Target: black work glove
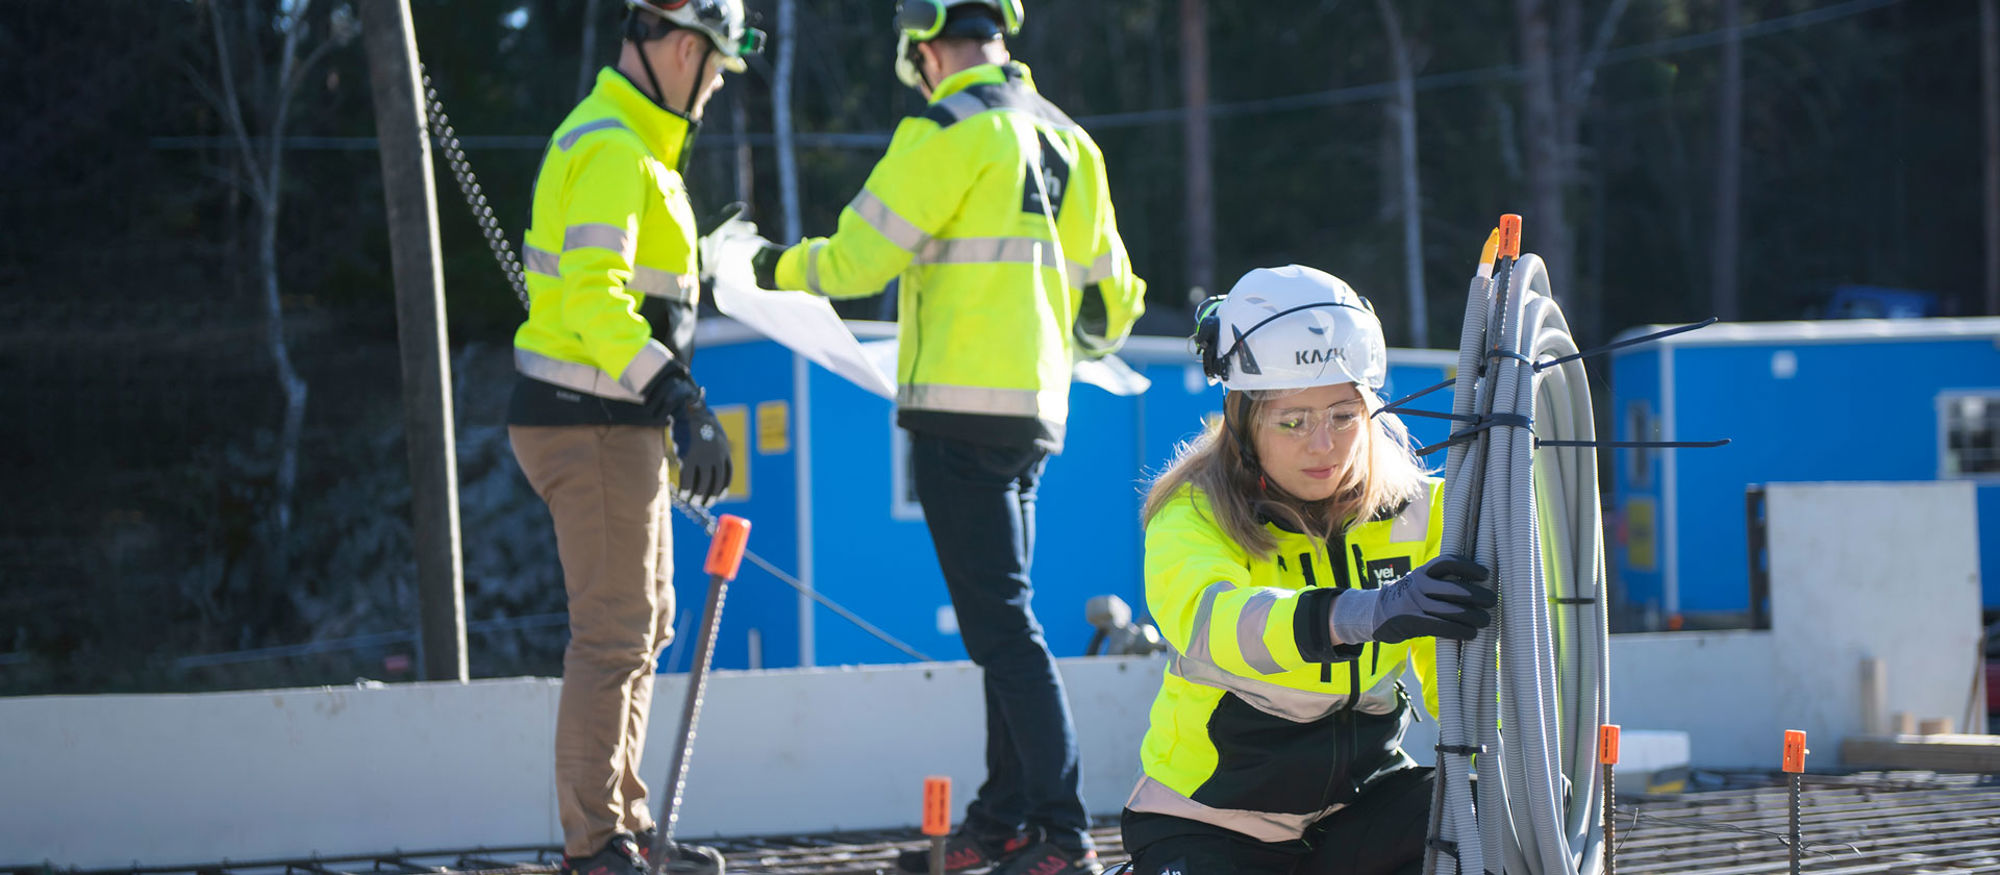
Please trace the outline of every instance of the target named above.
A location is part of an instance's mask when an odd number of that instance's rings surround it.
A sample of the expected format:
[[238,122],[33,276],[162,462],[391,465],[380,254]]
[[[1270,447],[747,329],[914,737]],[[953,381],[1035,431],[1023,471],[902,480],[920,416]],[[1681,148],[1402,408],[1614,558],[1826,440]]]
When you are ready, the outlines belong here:
[[787,247],[765,241],[752,256],[751,263],[757,288],[774,291],[779,290],[775,276],[775,271],[779,261]]
[[688,399],[697,395],[700,391],[684,369],[676,362],[663,369],[644,389],[642,403],[651,421],[657,423],[667,422],[687,403]]
[[1338,644],[1357,644],[1365,642],[1396,643],[1419,637],[1470,640],[1491,621],[1490,609],[1498,603],[1492,589],[1482,584],[1490,575],[1486,568],[1463,558],[1439,557],[1392,583],[1373,590],[1356,589],[1340,590],[1331,609],[1332,635]]
[[733,464],[729,437],[706,405],[704,397],[698,388],[674,416],[671,430],[680,460],[679,487],[676,494],[683,502],[703,507],[713,504],[728,488],[733,479]]

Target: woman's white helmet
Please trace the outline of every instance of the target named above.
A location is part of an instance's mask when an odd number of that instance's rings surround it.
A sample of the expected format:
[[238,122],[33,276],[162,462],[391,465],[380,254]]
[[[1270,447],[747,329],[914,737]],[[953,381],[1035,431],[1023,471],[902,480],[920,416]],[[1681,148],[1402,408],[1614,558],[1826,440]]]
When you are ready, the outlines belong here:
[[1380,323],[1368,301],[1337,277],[1308,266],[1255,269],[1241,278],[1227,295],[1205,302],[1197,314],[1196,343],[1209,381],[1265,400],[1320,386],[1355,383],[1371,411],[1383,405],[1380,395],[1387,376],[1386,345]]

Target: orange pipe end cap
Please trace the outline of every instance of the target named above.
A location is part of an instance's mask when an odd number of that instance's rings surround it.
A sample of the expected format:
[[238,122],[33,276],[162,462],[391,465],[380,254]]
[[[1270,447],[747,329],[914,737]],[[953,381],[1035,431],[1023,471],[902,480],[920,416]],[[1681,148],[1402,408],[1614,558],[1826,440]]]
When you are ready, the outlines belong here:
[[746,551],[750,522],[741,517],[725,514],[720,517],[704,565],[706,573],[728,580],[734,580]]
[[950,777],[930,776],[925,779],[922,830],[923,834],[934,837],[950,835]]

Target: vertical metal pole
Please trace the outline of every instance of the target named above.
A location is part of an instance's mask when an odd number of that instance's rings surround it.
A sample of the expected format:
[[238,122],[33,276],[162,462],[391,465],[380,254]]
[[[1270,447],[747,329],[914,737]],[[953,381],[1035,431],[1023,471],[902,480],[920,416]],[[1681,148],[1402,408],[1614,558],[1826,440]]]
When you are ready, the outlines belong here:
[[792,108],[793,81],[796,62],[796,43],[799,37],[795,27],[796,0],[778,0],[776,27],[777,52],[776,79],[772,87],[772,95],[782,211],[783,235],[779,242],[787,244],[796,243],[802,236],[802,225]]
[[1742,138],[1742,32],[1739,24],[1740,0],[1722,0],[1723,68],[1718,113],[1718,164],[1715,183],[1711,284],[1714,314],[1727,321],[1736,321],[1741,315],[1739,288],[1741,142]]
[[422,677],[428,680],[468,679],[450,372],[432,165],[418,80],[415,42],[407,0],[363,0],[360,5],[375,113],[389,227],[401,365],[406,441],[411,475],[414,534],[421,611]]
[[1984,150],[1985,276],[1985,314],[2000,315],[2000,14],[1996,14],[1995,0],[1980,0],[1979,7],[1981,54],[1981,83]]
[[1182,84],[1186,112],[1183,124],[1186,166],[1187,282],[1190,290],[1203,296],[1214,293],[1214,210],[1210,129],[1208,107],[1208,51],[1205,26],[1205,0],[1181,0]]

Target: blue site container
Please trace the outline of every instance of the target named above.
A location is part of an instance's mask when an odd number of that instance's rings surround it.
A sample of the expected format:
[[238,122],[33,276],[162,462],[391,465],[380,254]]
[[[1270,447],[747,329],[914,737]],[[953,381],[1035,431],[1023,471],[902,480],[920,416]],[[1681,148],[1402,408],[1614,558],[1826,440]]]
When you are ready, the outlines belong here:
[[[1620,440],[1733,440],[1729,446],[1710,449],[1620,449],[1613,452],[1612,500],[1607,519],[1615,592],[1640,628],[1656,628],[1674,618],[1732,617],[1751,613],[1747,489],[1771,482],[1842,481],[1923,481],[1962,477],[1977,480],[1983,606],[2000,610],[2000,458],[1993,445],[2000,428],[2000,317],[1723,324],[1616,352],[1611,358],[1611,409],[1600,414]],[[1660,329],[1647,325],[1620,336],[1629,338]]]
[[[738,484],[713,510],[750,519],[749,549],[764,559],[933,659],[964,659],[948,597],[905,467],[906,434],[894,426],[893,405],[730,321],[705,320],[695,370],[735,446]],[[1184,338],[1133,338],[1120,357],[1153,382],[1148,392],[1127,398],[1081,382],[1073,387],[1065,451],[1050,461],[1038,493],[1034,607],[1056,656],[1083,655],[1092,632],[1084,617],[1088,598],[1115,593],[1143,615],[1140,505],[1146,478],[1169,462],[1176,445],[1200,431],[1204,416],[1221,413],[1221,389],[1206,384]],[[714,665],[731,668],[893,663],[915,661],[746,561],[728,596]],[[700,570],[708,538],[679,515],[673,530],[679,636],[660,661],[664,671],[686,671],[708,582]],[[1388,393],[1393,398],[1445,380],[1455,372],[1455,352],[1391,350]],[[1446,436],[1445,420],[1409,417],[1412,434],[1427,444]],[[849,323],[863,341],[893,337],[893,324]],[[1445,389],[1412,405],[1420,409],[1449,410],[1451,392]],[[1426,461],[1442,466],[1442,453]]]

